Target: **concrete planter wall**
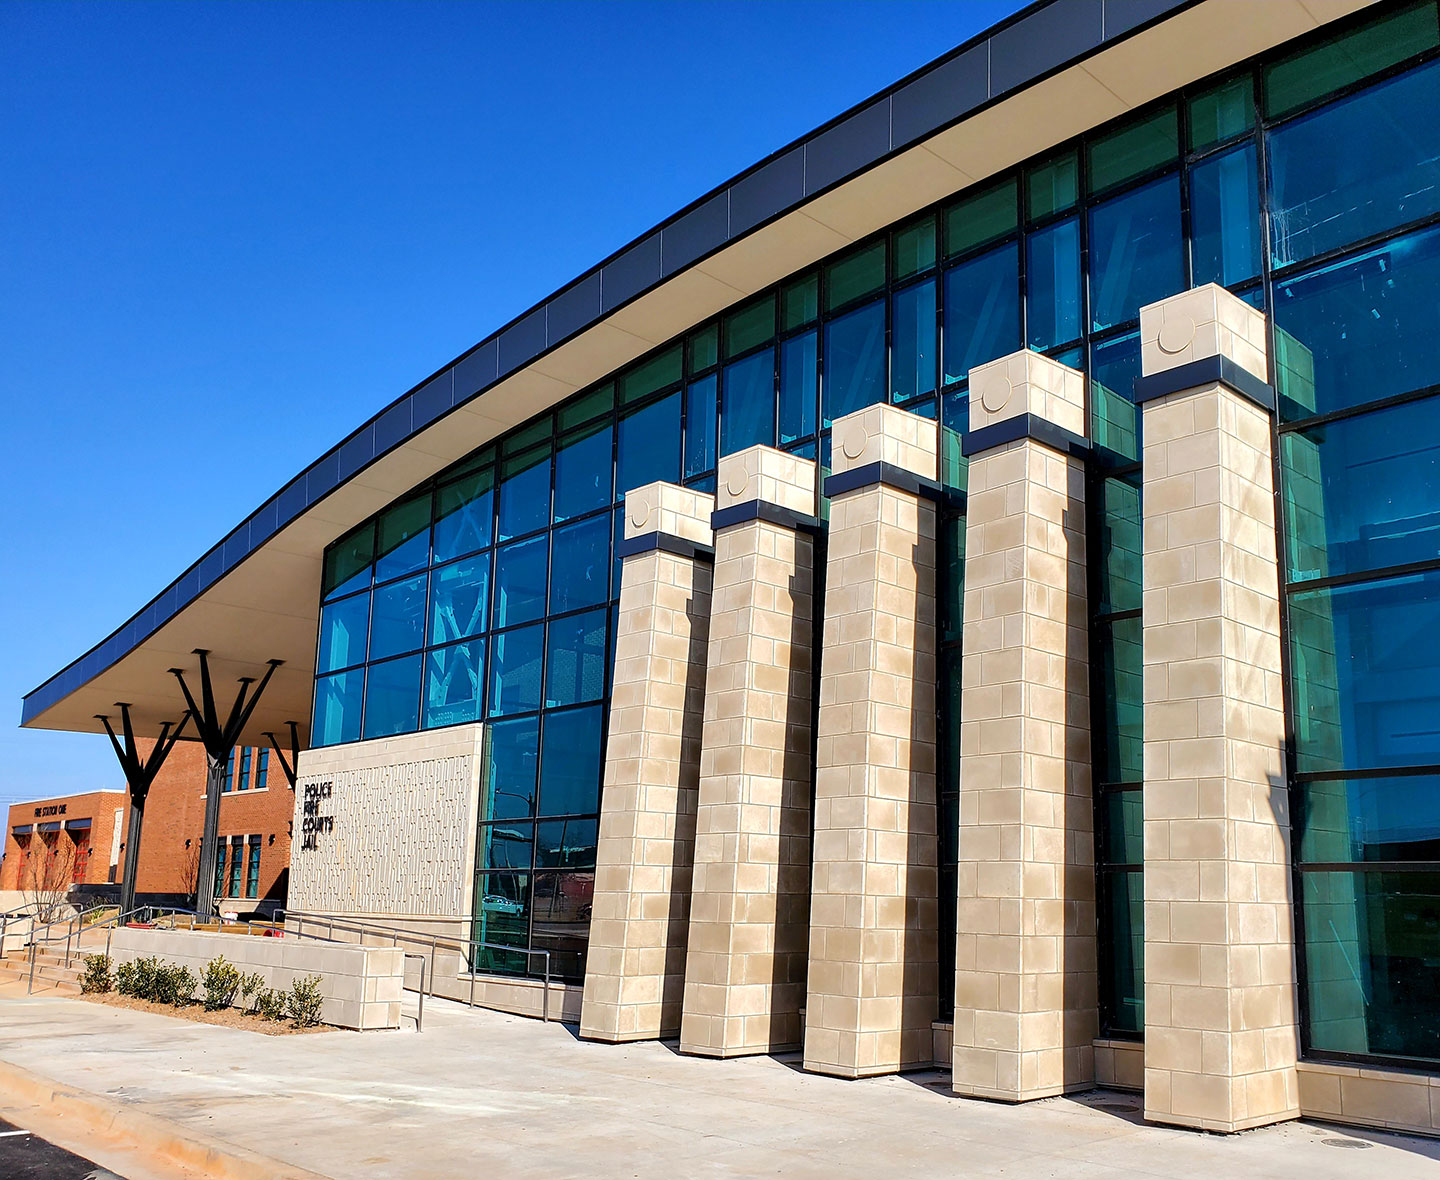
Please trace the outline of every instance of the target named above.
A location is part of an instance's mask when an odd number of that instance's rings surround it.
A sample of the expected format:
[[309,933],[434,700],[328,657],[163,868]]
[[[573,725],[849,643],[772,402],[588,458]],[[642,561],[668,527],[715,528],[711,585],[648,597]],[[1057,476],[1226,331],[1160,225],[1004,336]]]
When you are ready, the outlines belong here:
[[314,975],[321,976],[322,1021],[333,1026],[363,1030],[399,1028],[404,966],[403,949],[324,944],[290,939],[231,934],[121,928],[112,936],[111,951],[113,966],[149,955],[186,967],[201,977],[208,962],[221,955],[243,973],[260,973],[267,987],[287,991],[295,980]]

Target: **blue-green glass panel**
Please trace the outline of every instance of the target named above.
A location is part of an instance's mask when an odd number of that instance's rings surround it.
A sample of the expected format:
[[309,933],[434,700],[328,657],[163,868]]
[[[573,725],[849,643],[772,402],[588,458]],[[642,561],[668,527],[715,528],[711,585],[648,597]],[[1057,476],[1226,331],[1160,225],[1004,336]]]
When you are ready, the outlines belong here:
[[892,279],[903,279],[932,267],[936,260],[936,222],[932,215],[895,232],[891,257]]
[[714,469],[716,461],[718,375],[713,373],[689,385],[686,392],[685,423],[685,455],[684,474],[688,477]]
[[371,567],[374,557],[375,528],[373,521],[361,526],[334,543],[326,550],[323,563],[322,594],[324,598],[338,597],[369,586],[371,581]]
[[536,868],[591,870],[595,867],[598,821],[594,818],[576,818],[544,821],[536,825]]
[[539,446],[544,443],[543,449],[548,451],[548,442],[553,433],[551,416],[547,414],[541,414],[527,424],[513,430],[502,439],[500,444],[502,456],[510,457],[519,456],[523,457],[522,452],[528,452],[532,446]]
[[1178,119],[1175,108],[1170,106],[1091,140],[1087,148],[1088,171],[1087,182],[1091,193],[1109,188],[1156,169],[1177,158],[1179,151]]
[[827,426],[835,419],[867,406],[885,401],[886,389],[885,305],[883,299],[857,309],[828,323],[824,330],[824,362],[822,381],[823,424]]
[[490,554],[485,552],[435,569],[431,575],[429,641],[431,645],[447,643],[478,634],[486,629],[489,598]]
[[783,288],[781,292],[781,304],[782,330],[789,331],[814,321],[818,316],[818,294],[819,282],[818,275],[812,273],[797,280]]
[[530,969],[529,955],[499,948],[506,946],[526,947],[530,944],[531,878],[529,873],[499,871],[477,874],[474,936],[479,945],[471,951],[474,971],[496,974],[523,975]]
[[442,562],[483,549],[490,544],[493,536],[493,471],[487,470],[439,488],[436,498],[436,521],[433,531],[433,561]]
[[381,514],[377,523],[377,556],[375,568],[375,581],[386,581],[422,568],[428,563],[430,550],[431,494],[427,491],[402,501]]
[[609,424],[593,427],[561,439],[555,457],[553,518],[558,524],[609,504],[612,500],[613,430]]
[[1074,151],[1067,151],[1031,169],[1026,176],[1026,205],[1028,218],[1035,221],[1074,206],[1078,198],[1078,162]]
[[[938,599],[941,642],[959,642],[963,635],[964,570],[966,531],[966,519],[962,516],[945,516],[939,523]],[[958,710],[958,697],[953,703]]]
[[419,715],[422,656],[418,654],[372,664],[366,668],[364,737],[368,739],[416,731],[419,727]]
[[1267,114],[1272,117],[1280,116],[1440,44],[1435,0],[1418,0],[1391,10],[1375,19],[1297,51],[1264,67],[1263,90]]
[[[487,729],[488,755],[482,789],[480,820],[526,820],[533,814],[539,762],[539,717],[527,717],[493,722]],[[521,867],[513,863],[510,867]]]
[[619,425],[616,497],[622,498],[629,491],[658,480],[676,482],[679,477],[681,458],[681,392],[677,392],[622,418]]
[[780,350],[779,437],[783,445],[815,433],[819,400],[818,333],[811,331],[782,342]]
[[1081,286],[1079,221],[1071,218],[1029,235],[1026,242],[1028,342],[1032,349],[1045,350],[1078,337],[1081,329]]
[[1143,778],[1143,694],[1142,621],[1138,617],[1093,624],[1101,690],[1101,714],[1094,755],[1096,778],[1099,783],[1136,782]]
[[728,455],[758,444],[775,445],[775,358],[773,349],[767,349],[727,366],[723,371],[721,394],[720,439],[720,456]]
[[1016,229],[1018,215],[1017,180],[1011,177],[993,187],[963,197],[945,213],[947,257],[959,254],[1011,233]]
[[604,694],[608,642],[606,610],[602,609],[550,622],[547,648],[546,703],[548,707],[559,707],[599,700]]
[[573,427],[590,421],[613,410],[614,406],[614,386],[609,382],[587,393],[579,395],[563,405],[557,412],[557,422],[560,431],[566,431]]
[[1440,570],[1290,594],[1291,665],[1297,769],[1302,772],[1440,764],[1440,596]]
[[542,535],[501,547],[496,550],[494,578],[495,584],[494,616],[496,627],[505,627],[539,618],[545,613],[549,544],[549,535]]
[[1142,414],[1133,401],[1134,380],[1141,376],[1139,332],[1131,332],[1094,345],[1091,350],[1091,430],[1100,460],[1107,465],[1139,460],[1141,456],[1142,434]]
[[369,659],[375,660],[424,647],[425,640],[426,603],[426,576],[422,575],[375,588],[370,630]]
[[1251,76],[1247,73],[1227,80],[1191,98],[1189,104],[1189,139],[1191,150],[1202,150],[1251,130],[1254,124],[1254,96]]
[[1411,1058],[1431,1064],[1440,1058],[1440,971],[1436,970],[1436,947],[1440,945],[1440,872],[1362,872],[1304,872],[1300,916],[1304,942],[1306,1043],[1311,1050]]
[[1285,511],[1289,577],[1293,580],[1328,577],[1440,558],[1440,397],[1428,399],[1282,434],[1282,500]]
[[931,279],[894,293],[892,300],[891,400],[899,403],[935,390],[936,384],[938,355],[937,338],[936,283]]
[[1440,210],[1440,118],[1440,63],[1432,63],[1277,129],[1269,137],[1273,258],[1276,266],[1293,263]]
[[1184,247],[1181,230],[1179,177],[1171,175],[1096,206],[1090,211],[1091,307],[1092,328],[1099,330],[1138,318],[1140,307],[1185,289]]
[[766,295],[747,306],[729,314],[724,321],[724,352],[727,359],[738,355],[771,340],[775,334],[776,305],[774,295]]
[[1017,244],[1011,243],[949,269],[945,274],[944,333],[945,383],[968,380],[969,371],[979,365],[1021,348],[1020,288]]
[[886,244],[882,239],[826,266],[824,271],[826,311],[832,311],[884,286],[886,279]]
[[1142,865],[1144,861],[1142,792],[1138,789],[1104,791],[1101,800],[1099,834],[1097,845],[1097,859],[1105,865]]
[[322,673],[363,663],[366,657],[369,622],[370,594],[360,594],[327,604],[322,608],[320,618],[317,672]]
[[713,367],[718,361],[719,325],[712,322],[692,334],[688,340],[688,371],[692,373],[701,371]]
[[562,815],[591,814],[598,812],[601,781],[604,710],[600,704],[548,714],[544,718],[539,810],[540,815]]
[[1116,478],[1098,480],[1099,516],[1099,600],[1096,606],[1097,613],[1137,610],[1142,607],[1141,478],[1138,473]]
[[1295,785],[1297,803],[1295,819],[1297,858],[1304,863],[1387,862],[1440,861],[1440,778],[1431,774],[1387,777],[1314,780]]
[[504,461],[501,468],[502,479],[499,488],[498,539],[503,541],[532,532],[551,523],[550,491],[551,463],[549,448],[545,447],[530,451],[514,459]]
[[356,741],[360,739],[363,696],[363,670],[356,670],[316,678],[315,695],[311,738],[314,745],[325,746]]
[[1287,420],[1305,418],[1440,383],[1440,227],[1411,234],[1275,285],[1275,367],[1281,396],[1280,413]]
[[677,345],[637,365],[621,377],[619,384],[620,401],[622,405],[637,401],[670,385],[678,383],[683,377],[683,351],[681,345]]
[[474,640],[433,650],[427,656],[427,673],[423,723],[426,729],[480,720],[482,716],[485,675],[485,643],[483,639]]
[[1216,155],[1193,166],[1190,176],[1193,284],[1198,285],[1214,282],[1227,287],[1251,279],[1259,273],[1261,262],[1260,222],[1258,204],[1258,174],[1254,144],[1247,144],[1233,151]]
[[1101,903],[1104,909],[1101,943],[1101,966],[1106,976],[1102,994],[1102,1031],[1109,1033],[1141,1033],[1144,1028],[1144,997],[1143,974],[1144,948],[1143,921],[1143,874],[1139,872],[1107,872],[1100,875]]
[[610,564],[611,518],[607,513],[555,530],[553,534],[553,548],[551,564],[550,613],[559,614],[607,601]]
[[491,678],[488,700],[488,715],[495,717],[535,710],[540,707],[544,646],[544,626],[537,624],[498,634],[491,638],[490,664]]
[[479,838],[478,861],[484,869],[497,872],[509,870],[521,872],[529,870],[531,864],[534,824],[496,817],[498,822],[482,823],[478,833]]

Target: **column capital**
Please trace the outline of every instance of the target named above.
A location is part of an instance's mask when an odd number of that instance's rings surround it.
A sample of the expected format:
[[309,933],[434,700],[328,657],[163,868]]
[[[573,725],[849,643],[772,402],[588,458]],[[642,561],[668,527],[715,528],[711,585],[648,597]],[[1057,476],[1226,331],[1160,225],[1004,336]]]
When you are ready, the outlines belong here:
[[1266,315],[1213,282],[1172,296],[1141,308],[1141,345],[1142,377],[1136,380],[1133,400],[1138,404],[1183,391],[1222,385],[1271,412],[1275,407],[1275,394],[1269,382]]
[[942,493],[938,480],[938,426],[935,421],[879,403],[838,418],[833,422],[831,468],[833,473],[825,482],[825,495],[832,497],[861,488],[881,484],[935,499]]
[[657,549],[685,556],[708,557],[713,554],[713,532],[711,524],[715,501],[712,495],[660,481],[627,491],[624,512],[624,538],[619,547],[620,557],[627,557]]
[[816,515],[816,462],[763,445],[756,446],[721,458],[717,468],[716,510],[710,523],[715,530],[759,519],[790,528],[815,530],[819,527]]
[[962,452],[969,456],[1028,437],[1063,453],[1083,456],[1089,448],[1085,416],[1084,374],[1048,357],[1025,349],[970,369],[969,429],[962,441]]

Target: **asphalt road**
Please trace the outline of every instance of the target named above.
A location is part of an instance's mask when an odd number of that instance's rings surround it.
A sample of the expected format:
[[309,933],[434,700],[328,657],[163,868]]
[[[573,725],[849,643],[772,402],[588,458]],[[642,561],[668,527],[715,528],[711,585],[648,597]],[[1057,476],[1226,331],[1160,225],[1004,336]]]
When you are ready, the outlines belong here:
[[52,1144],[0,1118],[0,1176],[7,1180],[124,1180],[114,1173]]

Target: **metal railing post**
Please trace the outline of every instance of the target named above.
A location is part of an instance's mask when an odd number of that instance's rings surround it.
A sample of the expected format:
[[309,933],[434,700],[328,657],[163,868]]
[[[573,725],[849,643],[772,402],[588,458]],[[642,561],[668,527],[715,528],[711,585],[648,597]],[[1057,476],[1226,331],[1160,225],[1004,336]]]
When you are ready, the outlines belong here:
[[433,935],[431,939],[430,972],[430,985],[433,995],[433,984],[435,976],[435,963],[437,944],[437,939]]
[[548,1022],[548,1005],[550,990],[551,964],[550,953],[547,949],[544,953],[544,993],[542,1003],[542,1022]]

